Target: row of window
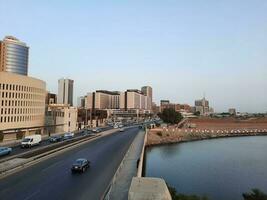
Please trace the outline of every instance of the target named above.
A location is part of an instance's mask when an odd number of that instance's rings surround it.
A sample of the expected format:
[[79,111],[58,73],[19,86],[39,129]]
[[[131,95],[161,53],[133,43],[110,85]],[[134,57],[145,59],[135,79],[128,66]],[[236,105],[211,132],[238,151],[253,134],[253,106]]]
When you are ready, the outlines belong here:
[[1,106],[10,106],[15,107],[13,106],[17,107],[15,106],[21,107],[19,106],[28,107],[40,107],[44,106],[44,102],[42,101],[28,101],[12,100],[2,100],[1,102]]
[[44,117],[40,115],[32,115],[30,116],[1,116],[0,119],[0,124],[1,122],[5,123],[20,122],[28,122],[33,121],[40,120]]
[[32,87],[19,85],[11,84],[0,83],[0,90],[8,90],[19,91],[38,93],[42,93],[44,92],[43,89]]
[[44,97],[44,95],[34,94],[29,93],[25,93],[9,92],[1,92],[0,90],[0,97],[5,98],[14,98],[27,99],[42,100]]
[[33,114],[40,113],[44,112],[44,109],[42,108],[1,108],[1,112],[0,110],[1,115],[17,114]]
[[59,117],[64,117],[64,112],[60,111],[47,111],[46,114],[46,116],[50,116]]

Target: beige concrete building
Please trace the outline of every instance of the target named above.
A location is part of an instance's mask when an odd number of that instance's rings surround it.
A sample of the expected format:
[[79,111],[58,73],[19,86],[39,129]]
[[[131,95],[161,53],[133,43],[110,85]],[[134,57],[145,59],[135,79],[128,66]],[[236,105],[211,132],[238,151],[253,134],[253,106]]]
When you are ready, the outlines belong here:
[[148,100],[146,95],[139,90],[127,90],[126,92],[120,93],[120,109],[126,109],[124,110],[133,109],[148,110],[147,106],[147,102]]
[[22,75],[27,75],[28,73],[28,62],[29,48],[25,43],[20,41],[16,38],[12,36],[7,36],[2,40],[4,41],[0,41],[0,72],[2,71],[6,72],[10,72]]
[[33,131],[40,130],[40,127],[44,126],[45,103],[46,91],[46,85],[44,81],[30,77],[13,73],[5,72],[0,72],[0,130],[8,132],[20,129],[24,129],[28,131]]
[[47,109],[45,117],[46,119],[46,126],[48,126],[50,127],[49,132],[50,130],[50,133],[72,132],[76,130],[77,130],[77,124],[78,110],[76,107],[72,107],[68,105],[62,104],[50,104]]
[[120,93],[115,91],[115,92],[112,91],[98,90],[96,92],[90,93],[87,94],[87,102],[86,104],[87,108],[92,109],[118,109],[120,105]]

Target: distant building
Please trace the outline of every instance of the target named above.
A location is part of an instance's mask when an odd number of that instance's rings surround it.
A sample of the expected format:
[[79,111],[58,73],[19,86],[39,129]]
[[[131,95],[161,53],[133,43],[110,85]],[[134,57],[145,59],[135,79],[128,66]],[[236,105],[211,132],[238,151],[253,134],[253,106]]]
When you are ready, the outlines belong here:
[[74,131],[77,129],[77,120],[78,112],[77,108],[64,104],[49,104],[46,113],[46,126],[50,127],[49,133],[71,132]]
[[148,110],[152,110],[153,93],[152,87],[148,86],[143,86],[141,89],[141,90],[146,97],[147,95],[147,106],[146,106]]
[[45,104],[47,105],[52,104],[56,104],[57,102],[57,95],[53,93],[47,92],[46,95]]
[[176,105],[172,103],[171,104],[169,100],[161,100],[160,103],[160,112],[163,112],[164,109],[168,109],[171,108],[175,110],[175,107]]
[[139,90],[133,89],[129,89],[125,92],[121,92],[120,95],[120,109],[126,109],[124,110],[132,109],[145,110],[149,110],[147,106],[147,103],[148,99],[146,95],[144,95],[144,93]]
[[153,101],[152,106],[152,111],[155,115],[156,114],[160,112],[160,106],[159,106],[155,103]]
[[187,104],[175,104],[175,110],[178,112],[183,112],[190,113],[191,111],[191,106]]
[[70,79],[61,79],[59,80],[58,81],[58,102],[59,104],[63,104],[73,106],[73,85],[74,81]]
[[87,94],[86,104],[87,108],[92,109],[119,109],[120,105],[120,93],[116,91],[97,90],[95,92]]
[[209,101],[204,98],[203,98],[199,100],[196,100],[195,103],[195,112],[199,112],[201,116],[202,115],[208,115],[212,112],[209,111],[212,111],[213,112],[211,108],[209,106]]
[[170,101],[168,100],[161,100],[160,102],[160,106],[170,104]]
[[234,108],[230,108],[228,111],[230,115],[236,115],[236,109]]
[[87,96],[81,96],[77,98],[77,107],[80,108],[85,108],[85,103]]
[[9,72],[21,75],[23,75],[27,76],[28,74],[28,64],[29,48],[25,43],[20,41],[16,38],[12,36],[6,36],[3,41],[0,41],[0,72]]

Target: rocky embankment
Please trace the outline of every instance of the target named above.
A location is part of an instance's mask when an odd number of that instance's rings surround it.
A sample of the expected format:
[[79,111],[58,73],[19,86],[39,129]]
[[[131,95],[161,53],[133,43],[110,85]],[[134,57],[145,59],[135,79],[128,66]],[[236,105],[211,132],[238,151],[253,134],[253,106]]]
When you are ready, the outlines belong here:
[[209,139],[227,137],[248,136],[266,135],[267,137],[267,129],[241,130],[207,130],[185,129],[181,129],[173,128],[169,127],[171,128],[158,128],[152,129],[148,131],[147,143],[146,144],[147,146],[151,146],[163,144],[169,144],[174,143],[191,141]]

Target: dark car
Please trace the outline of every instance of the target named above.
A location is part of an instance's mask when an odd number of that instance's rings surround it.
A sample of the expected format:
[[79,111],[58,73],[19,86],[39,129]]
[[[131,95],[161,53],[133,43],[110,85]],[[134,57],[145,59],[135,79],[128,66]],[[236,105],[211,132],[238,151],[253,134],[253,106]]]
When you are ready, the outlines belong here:
[[49,139],[50,142],[52,143],[59,142],[63,139],[62,136],[51,136]]
[[88,167],[89,169],[90,165],[90,161],[86,160],[88,159],[81,158],[79,159],[77,159],[73,164],[71,168],[71,171],[74,172],[85,172]]

